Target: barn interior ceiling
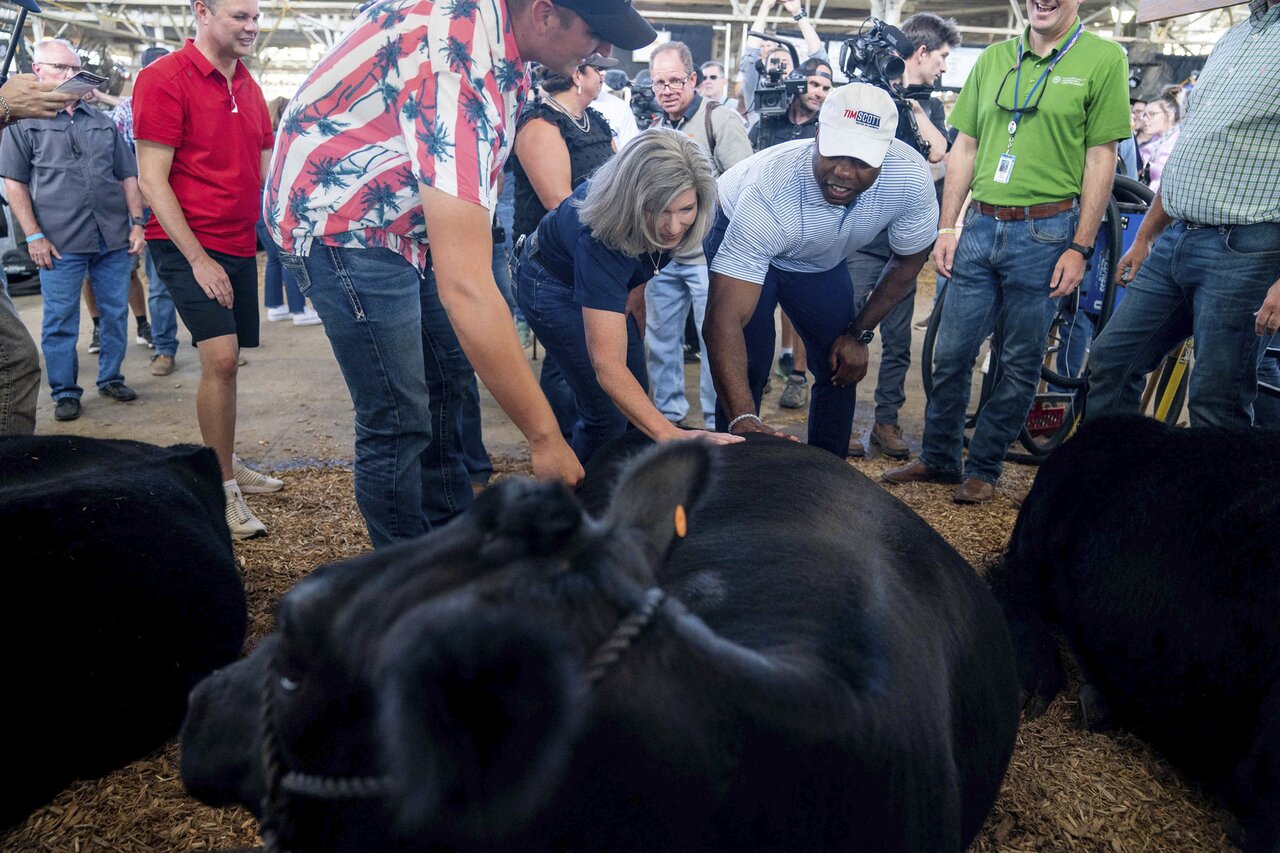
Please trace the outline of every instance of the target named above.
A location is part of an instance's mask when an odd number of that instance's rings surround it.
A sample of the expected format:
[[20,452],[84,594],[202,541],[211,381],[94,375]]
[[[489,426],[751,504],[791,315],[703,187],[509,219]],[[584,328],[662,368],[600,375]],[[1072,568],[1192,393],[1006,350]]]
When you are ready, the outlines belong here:
[[[128,64],[148,45],[179,46],[191,30],[192,12],[187,0],[131,0],[124,2],[85,0],[41,0],[43,14],[31,16],[25,34],[28,42],[40,37],[65,37],[85,50]],[[856,29],[870,13],[893,22],[921,10],[955,18],[961,27],[966,45],[980,46],[1018,32],[1024,26],[1025,4],[1019,0],[965,2],[956,0],[805,0],[807,11],[823,37],[834,40]],[[251,64],[259,74],[285,77],[305,72],[351,21],[358,3],[348,0],[261,0],[263,32]],[[1083,0],[1080,15],[1088,25],[1122,40],[1148,40],[1171,45],[1173,53],[1203,54],[1221,31],[1247,15],[1247,6],[1241,5],[1145,25],[1135,24],[1137,0]],[[636,5],[657,27],[696,24],[715,27],[718,45],[727,39],[734,51],[755,14],[760,0],[636,0]],[[794,28],[790,19],[777,18],[775,22],[783,32]],[[17,8],[5,2],[0,17]]]

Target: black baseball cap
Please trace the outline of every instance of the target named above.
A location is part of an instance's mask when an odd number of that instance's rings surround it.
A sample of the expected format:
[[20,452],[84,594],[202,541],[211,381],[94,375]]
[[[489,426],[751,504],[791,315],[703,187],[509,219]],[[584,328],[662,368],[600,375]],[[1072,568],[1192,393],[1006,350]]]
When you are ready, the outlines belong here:
[[576,13],[604,40],[622,49],[635,50],[651,44],[656,38],[655,30],[632,5],[631,0],[552,0],[556,5]]
[[154,46],[148,48],[142,52],[140,59],[140,65],[144,68],[152,63],[168,54],[169,50],[163,47],[158,46]]
[[15,4],[24,8],[30,11],[38,14],[42,11],[35,1],[36,0],[12,0]]

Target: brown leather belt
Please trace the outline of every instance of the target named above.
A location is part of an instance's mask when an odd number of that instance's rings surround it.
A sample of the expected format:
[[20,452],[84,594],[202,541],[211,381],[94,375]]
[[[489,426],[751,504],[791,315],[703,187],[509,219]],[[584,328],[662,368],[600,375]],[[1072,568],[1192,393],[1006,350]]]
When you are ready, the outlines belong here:
[[1071,209],[1075,204],[1075,198],[1055,202],[1051,202],[1023,207],[994,206],[978,201],[973,202],[981,215],[990,216],[1002,221],[1019,221],[1027,219],[1036,219],[1047,218]]

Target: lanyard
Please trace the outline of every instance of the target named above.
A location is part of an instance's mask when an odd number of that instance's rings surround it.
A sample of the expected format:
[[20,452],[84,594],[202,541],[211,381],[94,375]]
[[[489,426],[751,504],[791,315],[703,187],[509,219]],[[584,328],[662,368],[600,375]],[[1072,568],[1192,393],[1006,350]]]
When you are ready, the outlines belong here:
[[1043,71],[1019,106],[1020,72],[1023,55],[1023,51],[1021,37],[1017,43],[1017,63],[1015,70],[1014,106],[1013,117],[1008,126],[1009,134],[1009,141],[1006,153],[1011,151],[1014,136],[1021,118],[1036,92],[1045,81],[1055,66],[1075,44],[1083,31],[1083,23],[1081,23],[1065,46],[1058,53]]

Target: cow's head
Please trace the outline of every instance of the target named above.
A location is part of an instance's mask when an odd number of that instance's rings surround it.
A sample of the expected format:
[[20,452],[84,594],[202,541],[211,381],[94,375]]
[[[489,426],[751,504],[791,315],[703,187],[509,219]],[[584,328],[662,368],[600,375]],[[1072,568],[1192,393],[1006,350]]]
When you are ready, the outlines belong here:
[[526,481],[504,481],[485,493],[470,512],[429,536],[316,570],[282,599],[276,631],[248,658],[208,678],[193,693],[182,737],[182,779],[193,794],[210,804],[242,803],[264,819],[264,828],[292,850],[414,849],[420,845],[499,842],[531,821],[559,780],[592,701],[594,681],[619,654],[596,655],[603,646],[618,646],[619,626],[643,624],[655,608],[655,571],[709,477],[710,450],[700,442],[678,442],[644,456],[624,475],[609,510],[598,522],[587,516],[565,488]]

